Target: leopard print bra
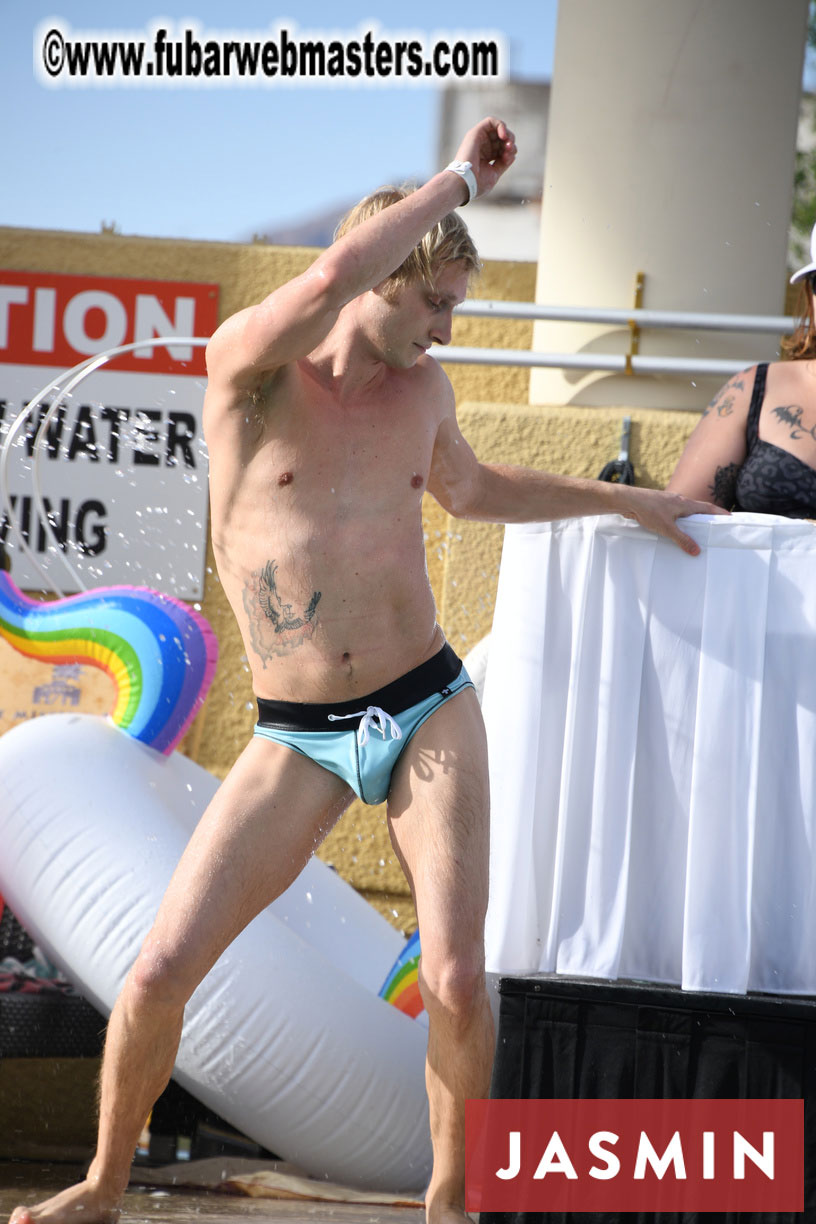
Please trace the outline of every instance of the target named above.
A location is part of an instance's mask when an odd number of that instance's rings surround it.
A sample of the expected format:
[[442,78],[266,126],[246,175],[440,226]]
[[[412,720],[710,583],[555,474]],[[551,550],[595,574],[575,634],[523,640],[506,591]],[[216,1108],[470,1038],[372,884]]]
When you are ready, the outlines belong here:
[[735,510],[779,515],[794,518],[816,518],[816,470],[785,449],[758,439],[759,418],[764,399],[768,364],[763,362],[757,368],[746,428],[748,454],[738,474],[735,489]]

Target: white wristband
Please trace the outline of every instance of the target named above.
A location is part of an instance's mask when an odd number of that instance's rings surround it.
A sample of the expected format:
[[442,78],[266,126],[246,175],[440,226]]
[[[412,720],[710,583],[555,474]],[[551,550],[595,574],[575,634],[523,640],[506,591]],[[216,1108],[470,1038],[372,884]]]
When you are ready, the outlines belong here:
[[445,170],[451,171],[461,177],[464,181],[468,190],[468,199],[466,203],[471,203],[477,193],[478,187],[475,175],[473,171],[471,162],[454,160],[445,167]]

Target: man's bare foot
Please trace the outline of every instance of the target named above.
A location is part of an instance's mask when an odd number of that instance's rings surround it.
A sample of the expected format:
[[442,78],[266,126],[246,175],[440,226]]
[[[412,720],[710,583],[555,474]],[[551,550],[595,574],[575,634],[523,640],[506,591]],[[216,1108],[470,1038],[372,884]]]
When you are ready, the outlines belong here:
[[426,1198],[426,1218],[427,1224],[470,1224],[471,1219],[465,1211],[463,1206],[459,1203],[451,1202],[445,1202],[438,1198],[434,1199]]
[[431,1211],[426,1211],[426,1219],[429,1224],[471,1224],[472,1217],[467,1214],[462,1207],[448,1206],[444,1208],[440,1206]]
[[431,1209],[426,1209],[426,1218],[427,1224],[471,1224],[472,1217],[468,1215],[462,1207],[450,1205],[443,1207],[439,1205]]
[[19,1206],[12,1213],[8,1224],[75,1224],[79,1218],[83,1224],[114,1224],[120,1213],[119,1199],[103,1194],[99,1187],[84,1181],[33,1207]]

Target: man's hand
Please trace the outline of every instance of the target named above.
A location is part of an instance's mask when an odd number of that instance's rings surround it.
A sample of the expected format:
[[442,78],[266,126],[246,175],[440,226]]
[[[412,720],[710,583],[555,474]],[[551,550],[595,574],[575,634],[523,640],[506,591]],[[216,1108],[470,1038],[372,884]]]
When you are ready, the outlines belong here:
[[477,198],[489,192],[515,160],[517,150],[513,133],[508,129],[503,121],[488,116],[465,135],[456,154],[457,160],[470,162],[477,182]]
[[625,492],[632,497],[627,508],[621,507],[620,513],[635,520],[646,529],[665,536],[673,541],[692,557],[700,553],[700,546],[678,527],[676,519],[695,514],[729,514],[722,507],[703,501],[692,500],[678,494],[628,486]]

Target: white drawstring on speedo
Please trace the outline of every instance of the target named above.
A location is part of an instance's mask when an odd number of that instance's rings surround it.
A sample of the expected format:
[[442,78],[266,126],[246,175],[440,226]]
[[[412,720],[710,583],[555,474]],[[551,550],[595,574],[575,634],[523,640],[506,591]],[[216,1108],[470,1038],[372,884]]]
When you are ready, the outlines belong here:
[[366,744],[369,738],[369,728],[373,726],[385,738],[390,725],[391,739],[398,740],[402,738],[402,731],[398,724],[392,716],[377,706],[368,706],[367,710],[345,715],[328,714],[328,721],[336,721],[360,717],[361,719],[357,732],[358,743],[361,748]]

